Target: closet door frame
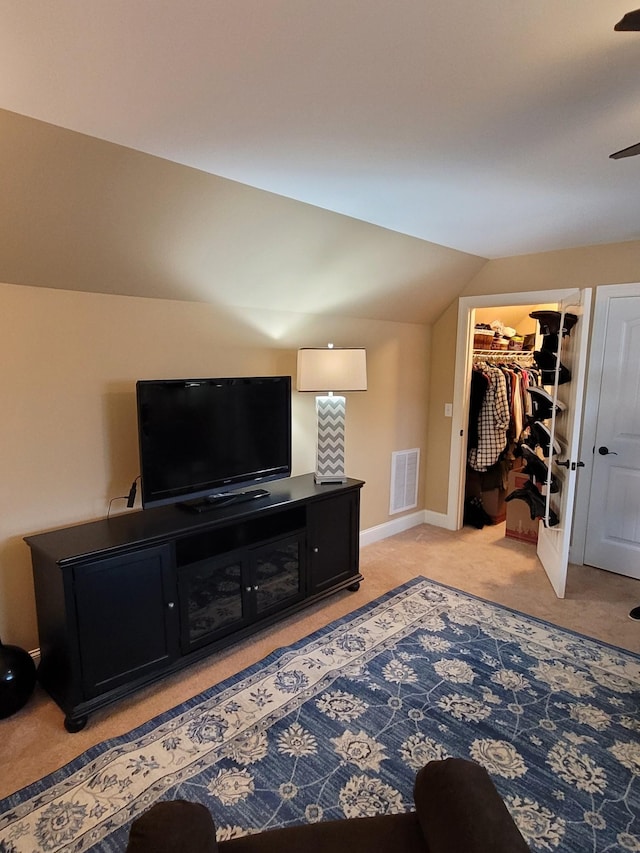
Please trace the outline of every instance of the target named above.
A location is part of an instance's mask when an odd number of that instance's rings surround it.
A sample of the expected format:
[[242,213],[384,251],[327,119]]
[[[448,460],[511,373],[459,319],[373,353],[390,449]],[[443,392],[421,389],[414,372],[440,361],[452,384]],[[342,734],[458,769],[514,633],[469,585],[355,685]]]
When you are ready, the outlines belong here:
[[576,288],[459,297],[455,367],[453,414],[451,428],[451,436],[447,515],[442,526],[452,530],[460,530],[463,525],[464,499],[464,485],[466,473],[466,452],[468,417],[470,397],[470,382],[473,354],[473,331],[475,324],[475,308],[484,308],[560,302],[580,294],[581,290]]

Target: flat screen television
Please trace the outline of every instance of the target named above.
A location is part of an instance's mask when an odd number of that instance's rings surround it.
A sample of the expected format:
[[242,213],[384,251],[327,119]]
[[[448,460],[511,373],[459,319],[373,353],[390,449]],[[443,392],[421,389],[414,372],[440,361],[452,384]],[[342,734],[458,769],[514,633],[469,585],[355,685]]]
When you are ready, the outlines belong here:
[[[240,497],[238,490],[291,475],[291,376],[266,377],[216,378],[169,380],[139,380],[136,385],[139,442],[143,508],[176,503],[196,511]],[[247,494],[252,498],[262,492],[258,490]]]

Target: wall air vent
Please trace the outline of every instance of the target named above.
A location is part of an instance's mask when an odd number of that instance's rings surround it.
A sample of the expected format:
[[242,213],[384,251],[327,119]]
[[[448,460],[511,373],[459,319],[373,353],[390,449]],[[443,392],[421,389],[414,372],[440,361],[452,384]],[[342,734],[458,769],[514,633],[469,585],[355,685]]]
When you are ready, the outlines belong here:
[[417,506],[418,495],[419,461],[420,451],[418,447],[410,450],[392,452],[390,494],[390,506],[389,513],[392,514],[411,509]]

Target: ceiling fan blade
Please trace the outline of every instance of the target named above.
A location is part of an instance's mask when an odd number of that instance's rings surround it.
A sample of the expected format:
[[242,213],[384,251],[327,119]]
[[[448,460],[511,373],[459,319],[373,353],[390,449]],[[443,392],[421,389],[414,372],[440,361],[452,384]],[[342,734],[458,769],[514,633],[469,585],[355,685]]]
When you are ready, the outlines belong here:
[[640,9],[626,13],[623,17],[614,27],[614,30],[619,31],[640,31]]
[[635,144],[609,155],[609,159],[620,159],[637,155],[640,155],[640,142]]

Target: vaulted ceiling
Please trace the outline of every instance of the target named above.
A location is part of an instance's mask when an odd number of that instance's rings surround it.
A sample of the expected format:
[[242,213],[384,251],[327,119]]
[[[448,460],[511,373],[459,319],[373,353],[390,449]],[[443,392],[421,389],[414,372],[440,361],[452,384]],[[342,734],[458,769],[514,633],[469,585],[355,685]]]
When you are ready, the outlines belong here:
[[470,253],[492,257],[637,238],[640,233],[640,159],[614,162],[607,155],[640,140],[640,33],[614,33],[613,26],[634,0],[479,0],[233,0],[59,0],[3,1],[0,32],[0,106],[8,109]]
[[463,276],[470,277],[483,259],[640,238],[640,157],[613,161],[608,154],[640,140],[640,33],[614,32],[614,25],[630,7],[628,0],[536,0],[400,0],[106,0],[3,0],[0,9],[0,108],[350,217],[463,253]]

